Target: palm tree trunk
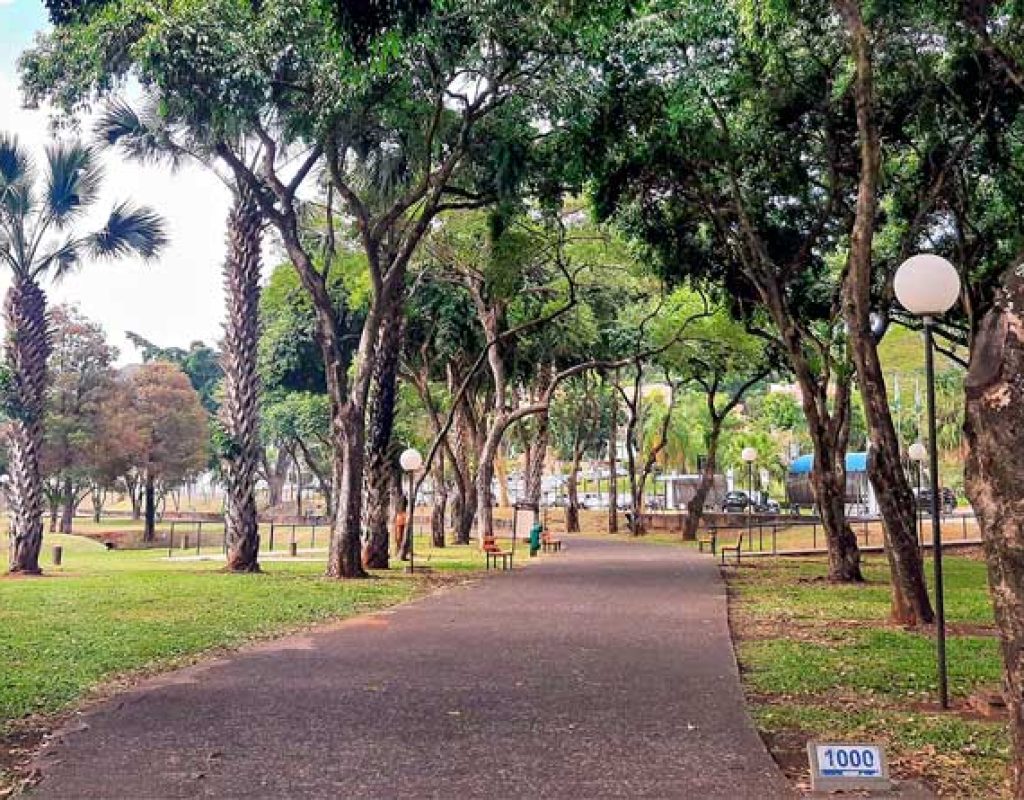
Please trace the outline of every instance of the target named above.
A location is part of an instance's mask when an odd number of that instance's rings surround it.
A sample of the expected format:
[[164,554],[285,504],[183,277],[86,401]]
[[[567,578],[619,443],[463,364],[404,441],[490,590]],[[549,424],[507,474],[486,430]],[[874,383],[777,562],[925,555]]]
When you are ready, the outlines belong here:
[[10,482],[8,489],[11,515],[9,569],[13,573],[37,574],[41,572],[38,561],[42,543],[43,490],[39,467],[39,457],[43,436],[43,413],[50,340],[47,326],[45,294],[33,280],[16,274],[6,297],[4,312],[6,326],[5,353],[6,366],[10,371],[10,404],[13,408],[9,432]]
[[225,399],[222,409],[222,418],[230,445],[224,457],[225,484],[226,488],[225,523],[228,552],[226,570],[233,572],[258,572],[259,542],[255,486],[260,460],[259,425],[259,384],[257,369],[259,283],[261,267],[261,219],[256,199],[248,187],[238,184],[228,222],[228,256],[223,269],[228,309],[222,360],[225,376]]

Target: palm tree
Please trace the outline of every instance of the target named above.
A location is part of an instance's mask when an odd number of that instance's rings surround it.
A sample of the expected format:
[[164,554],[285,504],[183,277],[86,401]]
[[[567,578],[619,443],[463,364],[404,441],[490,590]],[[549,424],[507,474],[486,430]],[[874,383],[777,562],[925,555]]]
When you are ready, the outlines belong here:
[[162,221],[153,211],[123,203],[114,206],[103,228],[86,234],[75,230],[82,216],[96,202],[103,175],[94,150],[77,143],[59,143],[46,148],[46,167],[40,175],[28,151],[13,136],[0,131],[0,260],[11,270],[11,284],[4,303],[6,383],[4,387],[4,404],[9,420],[10,467],[7,488],[11,519],[9,571],[36,575],[40,572],[38,561],[42,540],[43,493],[38,461],[43,433],[42,424],[50,343],[45,294],[40,285],[42,279],[59,280],[90,258],[115,258],[135,254],[147,259],[155,257],[167,241]]
[[[256,197],[247,185],[214,171],[232,192],[233,202],[228,219],[227,243],[228,250],[223,269],[227,309],[222,357],[224,376],[224,401],[219,412],[223,432],[221,454],[226,491],[225,526],[228,551],[226,570],[236,572],[258,572],[258,524],[255,488],[261,455],[259,438],[260,390],[257,368],[262,229],[262,218]],[[212,145],[190,136],[187,126],[175,125],[157,112],[158,105],[151,98],[138,112],[119,100],[105,106],[96,128],[99,140],[140,161],[164,161],[176,166],[187,157],[208,167],[213,167],[217,160]]]

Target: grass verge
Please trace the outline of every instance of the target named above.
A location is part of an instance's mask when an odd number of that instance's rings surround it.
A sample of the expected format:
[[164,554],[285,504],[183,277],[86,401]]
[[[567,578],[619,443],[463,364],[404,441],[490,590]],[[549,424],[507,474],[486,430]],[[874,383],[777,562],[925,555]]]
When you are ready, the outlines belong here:
[[826,569],[821,559],[760,560],[726,572],[731,596],[730,613],[741,671],[753,715],[779,763],[800,787],[809,779],[805,749],[807,739],[843,739],[880,741],[886,745],[894,777],[922,782],[944,797],[994,798],[1008,796],[1005,777],[1009,754],[1009,736],[1005,721],[983,717],[967,703],[973,693],[999,686],[1001,664],[987,591],[984,563],[967,557],[947,556],[945,563],[949,674],[953,711],[939,712],[935,690],[937,677],[934,640],[929,631],[904,630],[889,623],[888,569],[882,557],[866,558],[866,585],[832,585],[820,579]]

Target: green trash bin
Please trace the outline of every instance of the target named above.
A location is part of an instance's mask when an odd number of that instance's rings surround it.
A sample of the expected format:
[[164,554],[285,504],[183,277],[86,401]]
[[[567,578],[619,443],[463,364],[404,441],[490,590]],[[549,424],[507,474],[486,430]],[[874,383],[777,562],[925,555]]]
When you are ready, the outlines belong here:
[[531,528],[529,535],[529,543],[531,557],[537,555],[541,548],[542,525],[538,520]]

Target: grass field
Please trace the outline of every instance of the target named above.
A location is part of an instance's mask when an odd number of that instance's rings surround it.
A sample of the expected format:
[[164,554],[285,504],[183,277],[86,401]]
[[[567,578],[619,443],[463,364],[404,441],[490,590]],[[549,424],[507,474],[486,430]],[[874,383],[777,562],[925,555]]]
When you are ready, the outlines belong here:
[[[102,545],[74,536],[47,535],[44,550],[44,578],[0,578],[0,718],[0,730],[26,715],[52,713],[69,707],[106,682],[123,675],[162,669],[183,663],[208,650],[234,646],[319,622],[366,612],[408,599],[446,573],[465,573],[483,566],[479,554],[470,547],[430,548],[425,538],[417,538],[418,564],[431,566],[431,578],[411,579],[400,562],[374,580],[340,582],[322,577],[325,557],[321,554],[313,560],[264,560],[264,575],[224,575],[221,561],[169,560],[161,550],[107,551]],[[63,566],[54,568],[50,560],[53,543],[64,546]]]
[[1003,796],[1010,735],[1002,722],[981,718],[965,702],[976,689],[998,689],[1002,669],[982,561],[946,556],[946,602],[949,625],[948,660],[953,712],[938,711],[934,639],[926,632],[904,630],[889,623],[888,569],[881,556],[866,559],[866,585],[858,586],[831,585],[821,580],[825,568],[821,560],[793,559],[761,561],[728,571],[732,620],[741,669],[756,720],[779,761],[797,781],[806,780],[805,742],[809,739],[847,738],[885,742],[895,776],[921,780],[945,796],[994,798]]

